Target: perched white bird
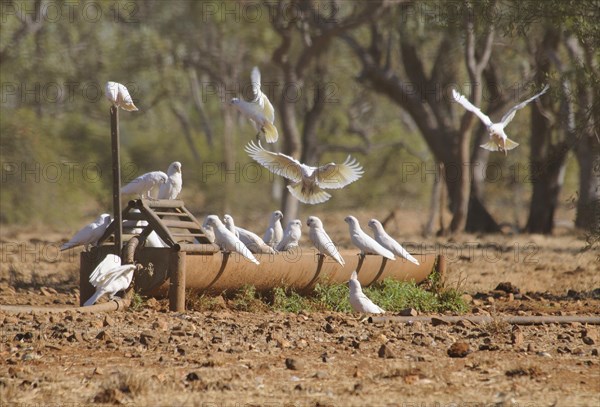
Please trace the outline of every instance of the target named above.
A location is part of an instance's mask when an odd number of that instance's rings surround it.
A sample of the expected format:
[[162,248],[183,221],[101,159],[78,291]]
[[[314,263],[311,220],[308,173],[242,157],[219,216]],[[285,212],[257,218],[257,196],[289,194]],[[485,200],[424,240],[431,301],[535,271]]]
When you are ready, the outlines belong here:
[[128,111],[137,111],[138,109],[134,104],[132,99],[127,88],[123,85],[119,83],[109,81],[106,85],[105,90],[106,96],[111,103],[116,106]]
[[132,264],[122,265],[120,256],[112,254],[108,254],[105,258],[93,271],[89,278],[90,283],[96,288],[95,292],[84,304],[84,306],[92,305],[101,297],[105,294],[110,294],[111,300],[117,292],[127,289],[131,283],[136,265]]
[[211,243],[215,243],[215,236],[213,228],[207,224],[208,220],[208,217],[206,217],[202,225],[202,230],[203,230],[206,237]]
[[89,245],[95,245],[102,236],[112,221],[110,214],[104,213],[99,216],[95,221],[85,226],[76,233],[68,242],[63,244],[60,249],[62,251],[78,246],[83,245],[86,252],[89,248]]
[[284,232],[283,237],[276,249],[278,251],[287,251],[293,248],[298,246],[301,235],[301,228],[302,224],[300,220],[296,219],[289,222]]
[[375,240],[382,246],[387,249],[391,251],[394,255],[403,257],[408,260],[417,265],[421,264],[396,241],[391,237],[387,234],[382,225],[377,219],[371,219],[367,225],[373,230]]
[[320,253],[331,257],[341,265],[344,266],[345,263],[337,248],[324,229],[322,222],[317,216],[310,216],[307,220],[307,224],[310,228],[309,235],[310,240]]
[[379,314],[386,312],[381,308],[375,304],[363,293],[361,285],[358,279],[356,271],[353,272],[349,281],[348,280],[349,292],[349,301],[354,311],[362,313],[368,313]]
[[268,143],[275,143],[278,139],[278,133],[277,129],[274,125],[274,108],[266,95],[261,90],[261,76],[258,67],[254,67],[251,74],[251,81],[252,85],[253,99],[248,102],[238,98],[231,99],[230,104],[236,108],[240,112],[251,120],[258,133],[257,138],[263,133]]
[[141,198],[145,197],[152,200],[151,192],[155,187],[168,182],[169,178],[163,171],[152,171],[144,174],[136,178],[120,189],[122,194],[138,194]]
[[245,150],[252,158],[275,174],[279,175],[291,180],[294,184],[286,186],[291,194],[301,202],[308,204],[318,204],[326,201],[332,196],[322,189],[340,189],[357,180],[363,175],[364,171],[358,162],[349,156],[343,164],[337,164],[332,162],[319,167],[314,167],[303,164],[297,160],[281,153],[276,153],[266,150],[258,142],[258,146],[252,141],[246,146]]
[[490,139],[487,143],[479,146],[487,150],[494,151],[503,151],[506,155],[508,150],[516,148],[519,144],[508,138],[504,131],[504,129],[513,119],[517,110],[521,109],[531,102],[545,93],[548,89],[550,85],[546,85],[541,92],[511,108],[502,118],[499,123],[493,123],[489,117],[482,112],[479,108],[475,106],[464,96],[459,93],[453,88],[452,92],[454,100],[462,105],[467,110],[475,114],[487,127]]
[[270,218],[269,225],[266,230],[263,236],[263,241],[270,246],[274,248],[278,245],[281,240],[283,236],[283,229],[281,223],[282,218],[283,220],[283,215],[281,211],[277,210],[272,213]]
[[395,260],[394,254],[389,250],[382,246],[362,230],[358,221],[354,216],[347,216],[344,220],[349,226],[352,243],[360,249],[362,255],[369,254],[378,254],[391,260]]
[[167,172],[168,180],[166,183],[160,185],[158,195],[158,199],[167,199],[172,200],[176,199],[181,192],[182,188],[182,167],[180,162],[176,161],[170,164]]
[[271,247],[266,244],[260,237],[252,232],[240,227],[235,226],[233,219],[230,215],[224,215],[224,223],[227,228],[236,235],[245,246],[253,253],[275,254],[275,250]]
[[260,264],[247,247],[229,230],[226,227],[216,215],[209,215],[206,219],[206,225],[213,229],[215,237],[215,242],[224,252],[237,252],[250,261],[256,264]]

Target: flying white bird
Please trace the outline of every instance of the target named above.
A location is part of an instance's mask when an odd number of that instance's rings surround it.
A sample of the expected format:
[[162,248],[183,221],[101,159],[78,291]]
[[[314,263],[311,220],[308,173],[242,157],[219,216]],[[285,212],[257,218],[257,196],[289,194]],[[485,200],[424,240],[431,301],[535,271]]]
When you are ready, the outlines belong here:
[[105,258],[93,271],[89,278],[90,282],[96,289],[95,293],[84,303],[84,306],[92,305],[101,297],[105,294],[110,294],[111,300],[117,292],[127,289],[131,283],[134,271],[139,267],[133,264],[122,265],[120,256],[112,254],[108,254]]
[[224,223],[227,228],[234,233],[247,248],[253,253],[275,254],[275,250],[264,242],[259,236],[250,231],[240,227],[235,226],[233,219],[230,215],[224,215]]
[[276,247],[282,239],[283,235],[283,229],[281,223],[282,218],[283,220],[283,215],[281,211],[277,210],[272,213],[270,218],[269,225],[266,230],[263,236],[263,241],[267,244],[272,247]]
[[488,142],[480,146],[485,149],[491,151],[503,151],[506,155],[508,150],[516,148],[519,144],[508,138],[503,129],[511,122],[515,115],[517,110],[520,110],[528,104],[542,95],[548,90],[549,85],[546,85],[541,92],[511,108],[502,118],[499,123],[493,123],[489,117],[482,112],[479,108],[475,106],[464,96],[459,93],[453,88],[452,92],[454,100],[462,105],[467,110],[475,114],[486,126],[488,130],[490,139]]
[[253,99],[248,102],[238,98],[231,99],[230,104],[236,108],[240,112],[251,120],[258,133],[256,134],[257,140],[262,132],[268,143],[275,143],[278,139],[278,133],[277,129],[274,125],[274,108],[266,95],[261,90],[261,76],[258,67],[254,67],[251,74],[251,81],[252,85]]
[[135,106],[127,88],[123,85],[119,83],[109,81],[106,85],[105,90],[106,96],[111,103],[116,106],[128,111],[138,111],[138,108]]
[[293,248],[298,246],[301,235],[301,228],[302,224],[300,220],[296,219],[289,222],[284,232],[283,237],[276,249],[278,251],[287,251]]
[[347,216],[344,220],[349,226],[352,243],[360,249],[362,255],[369,254],[378,254],[391,260],[395,260],[394,254],[389,250],[382,246],[362,230],[358,221],[354,216]]
[[166,199],[173,200],[177,198],[180,193],[182,189],[182,167],[180,162],[176,161],[170,164],[167,172],[168,180],[166,183],[160,185],[158,195],[158,199]]
[[408,260],[417,265],[421,264],[396,241],[391,237],[387,234],[382,225],[377,219],[371,219],[367,225],[373,230],[375,240],[382,246],[387,249],[391,251],[394,255],[403,257]]
[[250,261],[256,264],[260,264],[247,247],[229,230],[226,227],[216,215],[209,215],[206,219],[206,225],[213,229],[215,237],[215,242],[224,252],[237,252]]
[[343,164],[337,164],[332,162],[319,167],[308,166],[289,156],[280,153],[276,153],[266,150],[258,142],[258,145],[251,141],[244,150],[254,159],[273,173],[291,180],[294,184],[286,186],[291,194],[301,202],[308,204],[318,204],[326,201],[332,196],[322,189],[340,189],[357,180],[363,175],[364,171],[358,162],[349,156]]
[[331,257],[341,265],[344,266],[345,263],[337,248],[324,229],[322,222],[317,216],[310,216],[307,220],[307,224],[310,228],[309,235],[310,240],[320,253]]
[[353,272],[349,281],[348,280],[349,292],[349,301],[354,311],[362,313],[368,313],[379,314],[386,312],[381,308],[375,304],[363,293],[361,285],[358,279],[356,271]]
[[76,233],[68,242],[63,244],[60,249],[62,251],[78,246],[83,245],[86,252],[89,248],[89,245],[95,245],[102,236],[112,221],[110,214],[104,213],[99,216],[95,221],[85,226]]
[[139,194],[141,198],[153,199],[150,194],[155,187],[168,182],[170,178],[163,171],[152,171],[144,174],[136,178],[120,189],[122,194]]

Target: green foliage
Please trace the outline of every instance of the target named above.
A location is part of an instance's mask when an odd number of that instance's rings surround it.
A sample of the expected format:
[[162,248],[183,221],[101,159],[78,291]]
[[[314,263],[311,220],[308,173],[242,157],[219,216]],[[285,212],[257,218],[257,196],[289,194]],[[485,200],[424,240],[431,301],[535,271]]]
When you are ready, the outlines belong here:
[[280,287],[277,287],[272,290],[273,299],[272,308],[279,311],[292,312],[296,313],[305,310],[311,310],[313,306],[308,299],[294,291]]
[[144,308],[145,298],[140,295],[139,293],[135,292],[134,292],[132,296],[130,305],[129,309],[132,311],[139,311],[143,309]]
[[230,303],[232,308],[238,311],[253,312],[263,310],[266,308],[266,304],[262,301],[260,296],[258,295],[254,286],[250,285],[244,285],[235,293]]

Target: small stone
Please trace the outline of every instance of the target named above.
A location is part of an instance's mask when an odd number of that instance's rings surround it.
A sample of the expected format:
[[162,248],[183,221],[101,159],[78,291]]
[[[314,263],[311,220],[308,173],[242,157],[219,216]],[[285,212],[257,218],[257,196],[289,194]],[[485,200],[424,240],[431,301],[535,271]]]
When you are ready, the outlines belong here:
[[158,340],[158,336],[155,332],[151,331],[145,331],[140,334],[140,342],[142,345],[149,346],[153,345]]
[[111,337],[104,329],[97,334],[95,338],[101,340],[103,340],[107,342],[112,339]]
[[184,345],[180,345],[178,346],[177,347],[177,351],[179,354],[183,356],[190,353],[189,348],[188,346]]
[[504,291],[502,292],[516,294],[520,293],[520,292],[519,288],[515,286],[510,282],[501,282],[496,286],[495,290]]
[[200,379],[199,375],[195,372],[191,372],[186,375],[186,381],[196,381],[200,380]]
[[152,297],[145,302],[145,306],[152,309],[159,310],[160,308],[160,304],[158,300]]
[[107,315],[106,315],[103,321],[103,327],[111,326],[115,326],[115,322],[113,318]]
[[486,302],[490,304],[494,303],[495,301],[494,297],[490,296],[489,295],[486,299]]
[[104,373],[104,372],[101,368],[97,367],[95,367],[92,373],[94,375],[103,375]]
[[287,369],[294,370],[299,370],[302,368],[302,364],[299,360],[291,358],[286,358],[285,361],[285,365]]
[[515,347],[519,347],[523,344],[524,340],[524,337],[522,332],[520,331],[516,331],[511,333],[511,342]]
[[453,358],[463,358],[467,356],[470,352],[469,345],[465,342],[458,341],[451,345],[447,352],[448,356],[452,357]]
[[582,341],[587,345],[594,345],[595,343],[594,339],[588,336],[586,336],[582,338]]
[[412,308],[407,308],[400,311],[400,313],[401,316],[409,316],[414,317],[418,315],[418,311],[416,309]]
[[583,349],[578,347],[579,348],[575,348],[572,352],[572,354],[577,355],[583,355],[584,353]]
[[336,331],[335,327],[332,324],[328,323],[325,326],[325,332],[328,333],[335,333]]
[[311,377],[318,379],[323,380],[321,379],[326,379],[328,376],[327,372],[322,371],[318,371]]
[[592,348],[591,355],[594,356],[598,356],[599,354],[599,352],[597,348],[593,349]]
[[435,327],[435,326],[444,325],[448,325],[448,322],[442,319],[436,317],[432,317],[431,320],[432,325]]
[[470,295],[465,293],[461,296],[463,300],[467,303],[471,303],[473,301],[473,297]]
[[387,359],[391,359],[395,358],[395,355],[394,354],[388,346],[384,344],[382,344],[378,351],[378,356],[381,358]]

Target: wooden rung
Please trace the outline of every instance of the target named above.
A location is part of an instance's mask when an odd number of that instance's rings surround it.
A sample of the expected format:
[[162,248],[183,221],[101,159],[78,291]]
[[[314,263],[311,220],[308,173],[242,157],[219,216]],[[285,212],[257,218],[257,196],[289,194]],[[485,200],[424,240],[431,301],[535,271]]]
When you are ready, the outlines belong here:
[[184,205],[183,201],[179,200],[142,200],[142,204],[149,208],[182,208]]
[[171,235],[174,237],[204,237],[206,236],[202,233],[172,233]]
[[179,220],[161,219],[162,222],[166,227],[171,228],[192,229],[196,230],[200,230],[200,225],[196,224],[195,222],[183,221]]
[[159,211],[155,211],[154,213],[159,216],[169,216],[186,217],[187,219],[188,215],[186,213],[180,212],[169,212]]

